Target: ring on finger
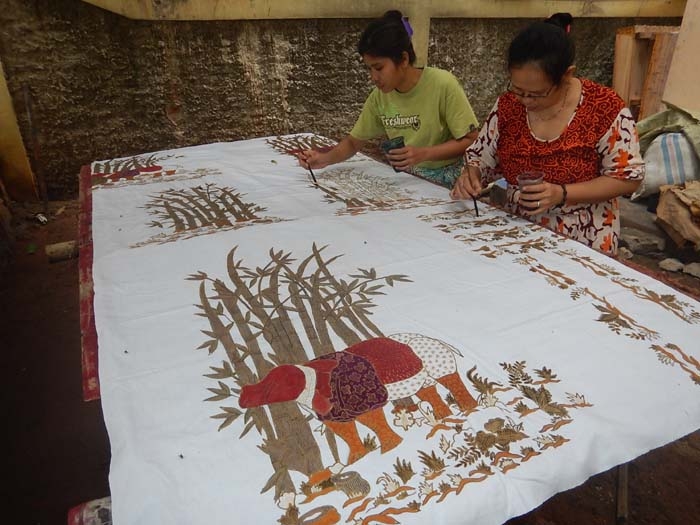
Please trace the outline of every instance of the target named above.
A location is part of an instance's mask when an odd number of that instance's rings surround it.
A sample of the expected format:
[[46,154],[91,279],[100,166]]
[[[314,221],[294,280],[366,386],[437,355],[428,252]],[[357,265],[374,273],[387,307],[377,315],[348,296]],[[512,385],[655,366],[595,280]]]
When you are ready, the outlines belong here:
[[540,202],[538,199],[537,204],[537,208],[541,207],[540,206]]

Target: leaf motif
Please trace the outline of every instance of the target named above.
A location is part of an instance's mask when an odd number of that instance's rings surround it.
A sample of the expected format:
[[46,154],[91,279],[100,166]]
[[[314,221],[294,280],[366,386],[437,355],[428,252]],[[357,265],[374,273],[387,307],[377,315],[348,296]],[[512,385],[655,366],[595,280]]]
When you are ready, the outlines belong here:
[[652,300],[656,302],[660,301],[661,297],[654,291],[653,290],[645,289],[645,291],[648,297]]
[[240,435],[239,438],[243,438],[250,430],[256,426],[255,420],[251,419],[246,426]]
[[[229,396],[222,394],[218,394],[204,399],[204,401],[213,401],[215,402],[222,401],[231,396]],[[207,390],[211,390],[213,389],[209,389]]]
[[514,408],[515,411],[522,415],[523,414],[529,410],[529,409],[521,400]]
[[240,410],[237,414],[230,412],[225,412],[210,416],[213,419],[223,419],[222,423],[218,426],[218,431],[221,431],[232,423],[241,415]]
[[607,323],[611,323],[615,322],[618,318],[618,316],[614,314],[610,313],[609,313],[602,315],[596,320]]
[[230,377],[234,379],[235,375],[230,365],[227,361],[223,361],[221,368],[211,366],[210,368],[215,372],[213,373],[203,375],[208,378],[217,379],[225,379]]
[[547,368],[548,367],[544,367],[541,369],[535,369],[535,373],[541,378],[547,380],[551,380],[556,379],[557,375],[552,372],[552,370]]
[[528,437],[525,433],[512,429],[508,428],[498,432],[498,442],[501,444],[507,444],[524,439]]
[[286,468],[281,467],[274,472],[265,485],[261,491],[261,493],[264,493],[274,486],[280,478],[288,472]]
[[277,296],[276,291],[270,288],[267,288],[260,291],[259,296],[265,300],[271,303],[275,303],[277,299]]
[[[196,348],[199,349],[210,348],[213,346],[215,350],[218,345],[218,341],[216,340],[208,340],[203,343]],[[214,350],[210,350],[209,353],[211,354]]]
[[231,391],[229,387],[224,383],[218,380],[219,388],[208,388],[209,391],[215,394],[215,395],[209,398],[205,399],[205,401],[221,401],[232,396]]

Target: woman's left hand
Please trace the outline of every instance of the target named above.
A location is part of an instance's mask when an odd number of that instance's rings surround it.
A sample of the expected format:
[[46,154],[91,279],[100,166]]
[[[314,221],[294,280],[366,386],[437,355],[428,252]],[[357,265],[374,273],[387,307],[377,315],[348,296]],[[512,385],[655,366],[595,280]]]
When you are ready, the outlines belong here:
[[422,147],[410,146],[390,150],[386,155],[391,165],[398,170],[405,170],[422,162],[428,159],[427,158],[426,149]]
[[539,215],[549,210],[553,207],[561,203],[563,199],[563,191],[560,185],[543,182],[542,183],[523,186],[518,199],[518,202],[525,215]]

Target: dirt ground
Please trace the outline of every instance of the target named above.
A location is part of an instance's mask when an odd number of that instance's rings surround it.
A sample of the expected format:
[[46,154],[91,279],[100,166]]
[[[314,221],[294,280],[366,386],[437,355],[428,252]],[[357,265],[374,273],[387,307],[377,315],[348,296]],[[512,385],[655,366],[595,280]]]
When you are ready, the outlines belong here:
[[[4,469],[6,505],[3,523],[35,525],[65,524],[68,508],[83,502],[108,495],[109,445],[99,401],[82,401],[77,258],[50,264],[43,249],[46,244],[77,239],[77,201],[50,202],[49,224],[42,227],[31,219],[39,207],[15,208],[16,235],[14,263],[0,277],[0,344],[3,369],[7,382],[3,387],[4,426],[9,435],[8,466]],[[638,458],[629,464],[629,523],[636,525],[700,525],[700,498],[696,492],[700,482],[700,430],[693,434]],[[581,486],[555,496],[531,513],[509,521],[509,525],[599,525],[616,523],[616,468],[591,478]],[[659,276],[700,300],[700,281],[692,277],[662,272]],[[633,262],[647,267],[656,261],[634,257]],[[654,415],[649,413],[649,423],[654,424]]]

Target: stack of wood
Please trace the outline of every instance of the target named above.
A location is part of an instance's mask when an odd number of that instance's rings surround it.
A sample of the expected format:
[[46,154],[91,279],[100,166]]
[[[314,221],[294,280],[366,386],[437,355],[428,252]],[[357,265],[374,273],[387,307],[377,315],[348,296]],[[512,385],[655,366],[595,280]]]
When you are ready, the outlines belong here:
[[682,248],[689,243],[693,245],[695,250],[700,252],[700,181],[690,181],[683,185],[665,185],[660,188],[660,197],[657,209],[657,222],[677,245]]
[[613,88],[622,97],[636,119],[640,120],[665,109],[662,99],[680,29],[678,26],[662,26],[638,25],[618,29],[615,44],[615,57],[613,73]]

